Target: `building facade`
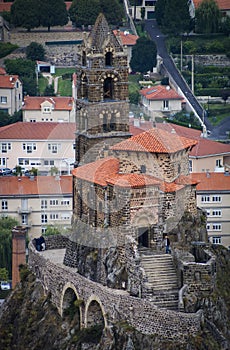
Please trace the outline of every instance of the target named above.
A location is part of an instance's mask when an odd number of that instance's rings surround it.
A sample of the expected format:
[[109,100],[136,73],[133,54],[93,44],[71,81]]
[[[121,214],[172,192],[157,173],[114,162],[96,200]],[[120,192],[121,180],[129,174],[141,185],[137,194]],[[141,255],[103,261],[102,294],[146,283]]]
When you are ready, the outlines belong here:
[[0,110],[9,114],[9,115],[13,115],[15,112],[19,111],[22,107],[22,101],[23,97],[22,84],[17,75],[14,75],[0,74]]
[[72,210],[72,176],[39,176],[35,177],[19,176],[12,176],[10,177],[0,177],[0,199],[1,203],[0,212],[0,217],[10,217],[14,218],[18,221],[19,225],[26,229],[29,237],[30,238],[38,237],[47,230],[47,226],[51,226],[59,228],[63,233],[71,226]]
[[16,166],[19,165],[26,170],[30,170],[33,167],[46,174],[56,172],[59,174],[69,174],[75,157],[75,137],[76,123],[70,123],[40,122],[32,123],[19,122],[6,126],[0,128],[0,166],[4,166],[12,169]]
[[27,96],[24,98],[22,110],[23,116],[23,122],[62,122],[69,123],[67,122],[74,123],[75,121],[75,106],[74,99],[70,97],[43,97],[31,96]]
[[211,243],[224,245],[225,247],[230,248],[230,180],[229,172],[221,173],[216,173],[211,172],[207,173],[193,173],[192,178],[198,182],[197,189],[197,206],[205,210],[207,217],[207,230],[209,239]]

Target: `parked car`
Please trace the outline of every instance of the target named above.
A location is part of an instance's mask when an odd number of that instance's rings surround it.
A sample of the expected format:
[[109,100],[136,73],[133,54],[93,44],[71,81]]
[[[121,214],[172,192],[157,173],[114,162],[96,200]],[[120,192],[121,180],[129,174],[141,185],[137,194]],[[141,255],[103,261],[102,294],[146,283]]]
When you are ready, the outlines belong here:
[[12,170],[9,168],[0,168],[0,176],[4,176],[11,175],[12,174]]
[[1,281],[0,287],[1,285],[1,290],[10,290],[11,289],[10,284],[9,282],[5,281]]

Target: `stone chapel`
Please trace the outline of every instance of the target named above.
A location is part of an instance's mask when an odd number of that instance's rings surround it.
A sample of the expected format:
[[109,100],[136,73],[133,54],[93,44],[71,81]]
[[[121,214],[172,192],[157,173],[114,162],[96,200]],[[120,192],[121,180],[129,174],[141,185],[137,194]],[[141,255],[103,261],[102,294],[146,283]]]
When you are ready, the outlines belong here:
[[189,176],[189,163],[188,156],[196,141],[154,128],[135,136],[129,134],[128,68],[127,55],[124,48],[110,29],[104,15],[100,14],[90,34],[84,38],[79,54],[77,69],[77,80],[76,121],[77,125],[76,146],[76,166],[73,172],[73,192],[74,199],[71,237],[65,253],[64,264],[77,268],[78,272],[86,277],[112,288],[124,288],[132,295],[140,295],[140,287],[144,296],[143,277],[139,259],[140,251],[161,252],[164,235],[176,227],[185,212],[195,216],[197,212],[196,201],[196,185]]

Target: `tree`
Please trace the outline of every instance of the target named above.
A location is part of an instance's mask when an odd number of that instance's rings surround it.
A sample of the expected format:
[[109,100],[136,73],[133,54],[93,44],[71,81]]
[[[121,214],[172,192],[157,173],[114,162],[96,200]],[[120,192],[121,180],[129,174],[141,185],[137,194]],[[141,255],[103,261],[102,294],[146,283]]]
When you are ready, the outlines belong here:
[[38,27],[39,25],[39,19],[38,12],[39,14],[38,4],[37,0],[15,0],[12,5],[11,8],[11,18],[12,24],[17,27],[21,27],[25,28],[29,31],[33,28]]
[[45,51],[44,47],[40,44],[35,42],[32,42],[27,46],[26,51],[26,55],[27,59],[34,61],[38,60],[43,61],[45,60]]
[[47,27],[48,27],[48,31],[50,31],[50,27],[55,26],[62,26],[68,23],[68,13],[66,9],[66,5],[64,1],[65,0],[52,0],[46,1],[40,0],[38,1],[39,7],[39,13],[40,25]]
[[110,1],[112,0],[100,0],[100,5],[101,7],[100,12],[102,12],[105,16],[109,24],[118,25],[122,24],[122,18],[124,17],[124,13],[123,8],[120,3],[116,0]]
[[199,33],[214,33],[218,32],[220,25],[221,14],[217,4],[215,0],[203,0],[200,4],[196,10],[195,14],[196,32]]
[[53,85],[47,85],[44,91],[44,96],[55,96],[54,88]]
[[18,224],[17,220],[9,217],[5,218],[1,218],[0,221],[0,267],[2,268],[6,268],[7,272],[8,271],[9,275],[11,275],[12,267],[12,231],[13,227],[17,226]]
[[156,66],[156,59],[157,51],[155,43],[151,40],[145,37],[142,37],[137,40],[136,44],[133,49],[132,53],[132,57],[130,63],[130,65],[132,69],[132,71],[137,72],[145,73],[150,70],[151,72],[154,66]]
[[19,59],[11,59],[13,60],[7,59],[4,62],[8,75],[9,74],[14,74],[19,75],[21,80],[23,84],[23,87],[24,93],[34,96],[37,94],[36,80],[35,67],[35,62],[30,60],[28,60],[21,58],[17,58]]
[[156,4],[156,17],[158,24],[162,26],[162,31],[169,34],[176,35],[186,32],[189,32],[191,29],[191,17],[190,17],[188,1],[186,0],[173,0],[175,1],[167,0],[158,0]]
[[230,95],[230,90],[228,89],[223,89],[221,92],[221,97],[225,103],[226,105],[226,102],[228,99]]
[[92,25],[94,24],[101,9],[100,2],[100,0],[73,0],[72,4],[69,10],[70,20],[78,26],[87,25]]

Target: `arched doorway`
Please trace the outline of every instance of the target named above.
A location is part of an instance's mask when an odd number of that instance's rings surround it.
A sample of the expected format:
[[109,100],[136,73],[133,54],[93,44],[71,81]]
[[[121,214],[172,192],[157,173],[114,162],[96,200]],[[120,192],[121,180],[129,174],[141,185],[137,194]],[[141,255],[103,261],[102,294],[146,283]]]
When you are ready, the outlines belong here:
[[150,231],[148,227],[139,227],[138,230],[138,247],[143,248],[141,247],[149,248],[150,246]]

